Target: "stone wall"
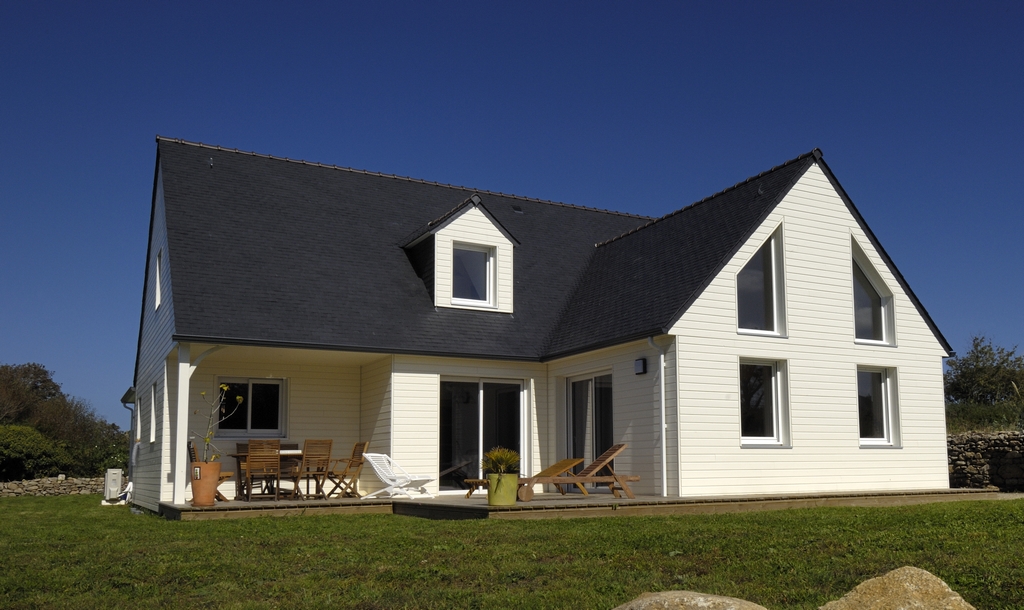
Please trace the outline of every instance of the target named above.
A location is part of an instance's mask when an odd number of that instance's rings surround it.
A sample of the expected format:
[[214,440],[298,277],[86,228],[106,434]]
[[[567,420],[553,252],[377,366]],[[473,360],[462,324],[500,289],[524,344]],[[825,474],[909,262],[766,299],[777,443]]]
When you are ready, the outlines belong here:
[[950,488],[998,488],[1002,491],[1024,491],[1024,432],[999,432],[997,433],[968,433],[949,436],[947,440]]
[[0,497],[8,497],[28,495],[33,496],[49,496],[91,494],[104,494],[104,478],[66,478],[63,474],[57,477],[53,477],[31,480],[0,482]]

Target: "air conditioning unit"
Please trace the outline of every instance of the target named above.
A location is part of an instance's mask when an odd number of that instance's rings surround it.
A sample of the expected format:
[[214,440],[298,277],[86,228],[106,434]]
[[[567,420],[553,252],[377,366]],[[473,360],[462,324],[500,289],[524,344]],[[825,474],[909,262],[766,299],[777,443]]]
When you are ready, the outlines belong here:
[[122,484],[122,469],[108,469],[105,474],[104,491],[104,499],[108,502],[117,502],[121,492]]

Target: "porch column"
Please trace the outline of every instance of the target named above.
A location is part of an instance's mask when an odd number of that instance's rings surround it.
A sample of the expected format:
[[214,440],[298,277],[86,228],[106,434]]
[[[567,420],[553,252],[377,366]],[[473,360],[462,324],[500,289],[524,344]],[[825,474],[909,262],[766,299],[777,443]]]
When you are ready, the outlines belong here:
[[190,378],[193,370],[190,359],[190,345],[186,343],[178,343],[178,380],[175,433],[172,454],[173,490],[173,504],[185,504],[185,491],[189,461],[187,455],[189,408]]

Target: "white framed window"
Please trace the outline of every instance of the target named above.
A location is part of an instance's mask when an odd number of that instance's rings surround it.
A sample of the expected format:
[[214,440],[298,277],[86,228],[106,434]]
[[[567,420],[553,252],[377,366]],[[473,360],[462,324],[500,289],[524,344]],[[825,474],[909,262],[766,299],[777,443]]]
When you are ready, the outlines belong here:
[[158,309],[160,307],[162,298],[161,295],[161,279],[162,273],[161,269],[162,265],[162,248],[157,254],[155,268],[155,292],[154,309]]
[[454,243],[452,254],[452,292],[451,303],[459,305],[495,307],[495,248],[470,244]]
[[871,367],[858,367],[857,372],[859,435],[861,446],[896,446],[898,442],[898,422],[896,380],[895,370]]
[[150,424],[149,428],[150,436],[150,441],[151,443],[156,441],[156,424],[157,402],[157,398],[158,394],[157,389],[157,385],[155,382],[151,387],[149,416]]
[[[219,384],[226,384],[228,388],[224,395],[222,420],[218,425],[218,437],[275,438],[285,436],[285,385],[282,379],[266,379],[220,378],[217,384],[216,396],[220,395]],[[237,397],[242,397],[242,402],[237,401]]]
[[739,332],[746,334],[755,334],[780,336],[785,333],[783,266],[781,231],[776,231],[749,260],[736,276],[737,298],[737,319]]
[[867,344],[890,345],[895,344],[894,320],[892,294],[858,245],[854,241],[852,267],[855,342]]
[[786,364],[782,361],[745,360],[740,360],[739,369],[740,422],[741,446],[787,446],[789,441],[786,377]]

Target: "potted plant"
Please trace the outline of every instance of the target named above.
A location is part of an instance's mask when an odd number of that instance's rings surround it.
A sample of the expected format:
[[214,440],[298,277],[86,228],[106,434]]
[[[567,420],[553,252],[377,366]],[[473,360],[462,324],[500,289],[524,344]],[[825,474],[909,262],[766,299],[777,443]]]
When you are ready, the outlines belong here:
[[488,482],[488,505],[497,506],[510,506],[515,504],[518,486],[520,455],[514,450],[501,447],[495,447],[484,454],[481,467],[486,474]]
[[[215,400],[207,399],[205,391],[200,394],[209,406],[207,433],[203,437],[203,446],[202,461],[193,461],[190,465],[190,484],[192,488],[192,506],[214,506],[217,490],[220,480],[221,463],[217,461],[220,457],[219,451],[212,442],[216,426],[234,413],[244,400],[242,396],[236,396],[236,403],[229,413],[224,404],[229,386],[221,383],[219,395]],[[195,414],[200,413],[196,409]]]

